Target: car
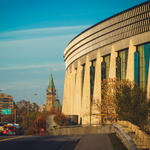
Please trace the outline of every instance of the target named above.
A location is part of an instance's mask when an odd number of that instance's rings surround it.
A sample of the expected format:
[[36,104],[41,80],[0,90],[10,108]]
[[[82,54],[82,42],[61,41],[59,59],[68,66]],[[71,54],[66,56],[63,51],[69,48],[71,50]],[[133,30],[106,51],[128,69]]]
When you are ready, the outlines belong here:
[[4,135],[16,135],[16,127],[12,126],[4,126],[4,129],[2,133]]

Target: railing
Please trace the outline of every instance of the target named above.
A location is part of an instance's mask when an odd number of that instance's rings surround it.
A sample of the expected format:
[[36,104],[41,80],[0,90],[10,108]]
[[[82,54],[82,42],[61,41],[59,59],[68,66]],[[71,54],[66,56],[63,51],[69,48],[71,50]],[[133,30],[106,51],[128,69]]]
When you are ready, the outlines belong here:
[[112,125],[108,124],[106,125],[90,126],[84,125],[86,126],[68,126],[56,128],[50,131],[49,133],[53,135],[78,135],[93,134],[107,134],[114,133],[114,129]]
[[85,126],[78,125],[59,127],[57,127],[50,131],[48,132],[52,135],[77,135],[94,134],[105,134],[116,133],[116,134],[121,140],[127,148],[129,150],[145,149],[146,150],[150,149],[150,137],[147,135],[136,126],[127,121],[118,121],[117,123],[113,124],[104,124],[92,126],[85,125]]
[[117,135],[121,140],[125,146],[126,146],[128,150],[137,150],[137,147],[136,146],[129,135],[125,133],[123,129],[118,125],[117,124],[113,124],[113,126]]
[[136,145],[138,149],[150,149],[150,137],[145,133],[141,130],[140,129],[139,127],[133,124],[128,121],[118,121],[117,124],[121,126],[126,133],[130,136]]

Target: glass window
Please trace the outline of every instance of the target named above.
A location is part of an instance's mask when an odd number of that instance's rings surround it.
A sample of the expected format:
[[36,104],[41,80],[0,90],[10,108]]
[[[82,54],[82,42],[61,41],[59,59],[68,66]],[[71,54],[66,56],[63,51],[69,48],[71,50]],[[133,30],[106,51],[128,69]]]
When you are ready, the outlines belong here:
[[116,59],[116,77],[120,79],[121,80],[125,80],[126,78],[127,63],[128,57],[128,49],[124,49],[126,50],[122,50],[118,52],[118,55]]
[[96,60],[94,60],[91,62],[90,73],[90,87],[91,101],[93,98],[93,92],[94,88],[95,74]]
[[81,85],[82,83],[81,88],[81,95],[83,95],[83,91],[84,81],[85,67],[85,64],[83,64],[82,67],[82,81]]
[[[135,65],[134,71],[135,69],[134,78],[135,76],[134,80],[138,83],[140,87],[144,89],[145,88],[147,87],[148,75],[149,64],[150,52],[150,43],[146,43],[148,44],[145,44],[137,46],[137,49],[134,55],[134,62],[135,60],[134,65],[135,63],[134,67]],[[138,73],[138,77],[137,75]]]
[[103,62],[101,64],[101,78],[102,80],[105,79],[109,78],[109,74],[110,62],[110,55],[106,55],[108,56],[103,56]]

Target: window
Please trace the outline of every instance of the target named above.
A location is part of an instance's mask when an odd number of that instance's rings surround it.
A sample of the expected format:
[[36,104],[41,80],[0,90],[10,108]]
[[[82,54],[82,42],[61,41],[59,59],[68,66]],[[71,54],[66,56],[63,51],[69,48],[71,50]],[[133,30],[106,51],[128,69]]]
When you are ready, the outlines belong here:
[[82,67],[82,79],[81,83],[82,81],[81,90],[81,95],[83,95],[83,91],[84,81],[85,67],[85,64],[83,64]]
[[149,64],[150,54],[150,43],[146,43],[148,44],[145,44],[137,46],[136,53],[135,51],[134,58],[134,72],[135,70],[134,74],[134,78],[135,82],[137,82],[142,89],[143,87],[143,89],[147,87],[148,75]]
[[93,92],[94,88],[95,74],[96,60],[94,60],[91,62],[90,73],[90,87],[91,101],[93,98]]
[[103,58],[103,62],[101,64],[101,78],[102,80],[105,79],[109,78],[109,74],[110,62],[110,55],[105,56]]
[[128,57],[128,49],[124,49],[126,50],[122,50],[118,52],[118,55],[116,59],[116,77],[121,80],[125,80],[126,78],[127,63]]

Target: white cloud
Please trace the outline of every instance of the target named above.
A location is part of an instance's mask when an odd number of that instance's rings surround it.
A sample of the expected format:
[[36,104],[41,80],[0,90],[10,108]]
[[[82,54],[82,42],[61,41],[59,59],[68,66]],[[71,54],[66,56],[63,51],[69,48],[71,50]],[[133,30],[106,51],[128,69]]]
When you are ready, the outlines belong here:
[[40,88],[46,85],[47,84],[47,80],[41,80],[40,78],[39,82],[35,81],[31,80],[33,81],[29,80],[31,81],[18,81],[9,83],[1,84],[0,86],[2,89],[7,91],[8,90],[13,90],[11,89],[16,90],[30,89],[34,89],[38,87]]
[[[63,61],[63,54],[65,47],[72,38],[88,27],[89,26],[73,26],[71,27],[65,27],[47,28],[43,28],[26,30],[6,32],[0,33],[0,68],[1,74],[0,83],[0,89],[6,89],[6,93],[14,95],[18,100],[22,97],[26,97],[30,95],[31,91],[41,91],[44,96],[48,84],[49,76],[49,70],[52,69],[53,71],[54,81],[57,89],[58,88],[60,97],[62,98],[65,67],[65,63]],[[39,102],[45,101],[45,98],[39,98]]]
[[30,59],[34,60],[35,58],[39,60],[42,59],[48,59],[53,61],[55,59],[63,61],[63,52],[67,43],[76,35],[72,34],[68,34],[70,35],[59,36],[51,37],[43,37],[34,39],[30,39],[16,40],[16,39],[9,41],[10,40],[4,41],[0,41],[0,49],[1,53],[0,56],[0,60],[3,60],[5,57],[8,61],[6,63],[11,61],[9,60],[13,59],[16,60],[20,60],[20,59],[28,61]]
[[79,26],[72,26],[56,27],[44,28],[30,29],[20,30],[5,32],[1,32],[0,35],[0,40],[7,39],[27,39],[31,38],[46,37],[61,35],[67,34],[71,32],[71,33],[75,33],[75,32],[79,33],[89,27],[91,25],[81,25]]
[[63,63],[58,63],[54,64],[50,63],[52,64],[43,64],[29,65],[16,66],[2,67],[1,66],[0,71],[5,71],[10,70],[8,71],[13,70],[20,70],[33,69],[48,68],[54,70],[52,71],[57,71],[64,70],[65,66],[65,64]]

